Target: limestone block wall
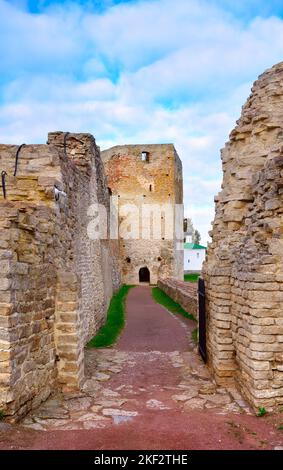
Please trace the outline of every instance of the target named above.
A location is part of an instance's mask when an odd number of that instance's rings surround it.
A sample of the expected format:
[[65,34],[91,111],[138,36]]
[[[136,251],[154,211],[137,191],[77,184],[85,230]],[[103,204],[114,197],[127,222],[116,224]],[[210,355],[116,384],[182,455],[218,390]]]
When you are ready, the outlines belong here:
[[[0,195],[0,407],[7,414],[18,418],[47,398],[51,391],[59,385],[69,388],[80,387],[84,377],[83,351],[86,341],[92,336],[103,321],[112,292],[119,284],[115,268],[117,248],[105,241],[91,241],[87,235],[87,209],[91,203],[104,199],[109,204],[106,182],[99,156],[99,151],[92,136],[85,134],[75,134],[51,133],[47,145],[27,145],[20,150],[16,177],[14,175],[17,146],[0,145],[0,169],[6,171],[6,200]],[[54,184],[67,194],[54,199]]]
[[216,209],[212,233],[212,242],[209,246],[206,261],[203,268],[203,276],[206,284],[208,328],[207,334],[209,362],[219,383],[236,380],[238,386],[255,408],[262,406],[272,410],[283,403],[283,201],[283,62],[264,72],[254,84],[251,94],[243,108],[241,116],[230,136],[230,140],[222,151],[223,173],[222,190],[215,199]]
[[[178,215],[175,204],[183,204],[183,192],[182,165],[173,144],[163,144],[159,145],[139,145],[117,146],[102,152],[102,156],[109,185],[112,195],[117,198],[118,213],[120,228],[124,226],[127,216],[126,205],[136,205],[137,213],[133,220],[138,222],[137,232],[134,239],[119,235],[119,244],[121,271],[123,282],[127,284],[139,284],[139,269],[146,266],[150,272],[150,282],[156,284],[158,279],[166,278],[171,276],[181,279],[183,278],[183,246],[182,241],[183,231],[180,235],[180,240],[174,233],[174,227],[179,225],[180,229],[184,228],[182,213]],[[149,211],[146,215],[142,208],[151,206],[154,212],[154,204],[157,208],[167,204],[172,209],[166,220],[166,226],[174,236],[170,239],[166,238],[164,218],[164,213],[154,213],[153,218]],[[160,224],[161,230],[159,238],[153,232],[152,220]],[[148,161],[142,161],[141,156],[142,152],[147,152]],[[144,236],[149,226],[148,236]]]
[[[54,330],[54,315],[56,291],[56,274],[54,264],[49,261],[49,249],[54,235],[55,217],[53,206],[53,186],[49,185],[49,180],[56,181],[59,176],[58,155],[47,146],[37,147],[26,146],[21,152],[17,175],[13,177],[15,166],[15,158],[17,147],[1,145],[0,150],[1,171],[7,171],[6,183],[7,199],[1,194],[0,211],[1,224],[0,261],[1,265],[0,298],[0,356],[1,360],[0,391],[0,408],[11,414],[18,412],[23,415],[28,409],[29,402],[33,397],[35,405],[48,396],[56,378]],[[44,167],[48,170],[48,177],[43,176]],[[52,186],[52,196],[49,191]]]

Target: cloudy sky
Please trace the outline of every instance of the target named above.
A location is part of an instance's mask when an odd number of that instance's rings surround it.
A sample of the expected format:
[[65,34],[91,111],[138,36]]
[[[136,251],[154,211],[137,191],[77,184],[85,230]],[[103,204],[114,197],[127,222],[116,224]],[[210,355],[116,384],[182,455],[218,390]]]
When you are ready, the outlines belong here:
[[283,0],[138,0],[77,0],[0,0],[0,143],[44,143],[48,131],[56,130],[92,132],[102,149],[118,144],[129,143],[174,143],[183,162],[186,215],[192,216],[195,227],[201,231],[202,243],[206,243],[214,211],[213,195],[220,190],[221,180],[220,148],[224,145],[257,76],[275,63],[283,60]]

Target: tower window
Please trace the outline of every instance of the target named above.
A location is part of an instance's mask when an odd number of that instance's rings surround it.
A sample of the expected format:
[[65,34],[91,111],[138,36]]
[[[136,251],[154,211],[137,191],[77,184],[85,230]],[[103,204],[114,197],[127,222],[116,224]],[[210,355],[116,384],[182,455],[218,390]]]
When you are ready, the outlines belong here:
[[152,189],[152,184],[150,184],[149,186],[149,190],[151,193]]
[[129,257],[127,257],[126,260],[127,263],[131,263],[131,258]]
[[149,153],[145,151],[142,151],[141,156],[141,160],[145,162],[149,162]]

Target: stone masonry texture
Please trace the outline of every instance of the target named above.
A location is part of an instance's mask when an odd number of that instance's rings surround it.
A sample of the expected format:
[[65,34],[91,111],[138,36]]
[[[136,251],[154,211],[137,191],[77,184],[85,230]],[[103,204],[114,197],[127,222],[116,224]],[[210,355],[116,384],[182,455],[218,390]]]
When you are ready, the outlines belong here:
[[269,410],[283,406],[283,204],[283,62],[268,70],[254,83],[251,94],[243,108],[241,116],[230,135],[230,139],[222,151],[223,175],[222,189],[215,199],[216,211],[206,261],[203,268],[203,275],[206,286],[207,335],[209,362],[218,383],[234,381],[255,409],[262,406]]
[[[179,236],[174,227],[182,227],[183,214],[182,210],[183,198],[183,188],[182,163],[172,143],[158,145],[132,145],[116,146],[101,153],[104,164],[109,186],[113,197],[118,198],[118,211],[119,221],[122,227],[126,205],[135,205],[137,209],[136,221],[139,217],[140,223],[136,239],[129,239],[119,236],[119,244],[122,281],[128,284],[139,284],[139,272],[141,268],[146,267],[150,270],[150,283],[156,284],[159,279],[171,277],[183,280],[183,231]],[[160,207],[167,204],[171,209],[166,217],[163,212],[154,215],[152,220],[150,214],[142,216],[144,207]],[[161,234],[159,238],[154,235],[151,220],[155,223],[160,223]],[[166,237],[165,218],[166,218],[166,228],[171,227],[172,238]],[[146,239],[143,235],[145,228],[151,226],[151,231]],[[141,156],[142,152],[146,152],[148,160],[142,161]],[[180,213],[175,205],[179,205]]]
[[[18,419],[47,399],[53,389],[60,386],[67,390],[80,388],[84,381],[84,346],[103,323],[112,294],[120,285],[118,261],[118,241],[92,240],[87,236],[88,209],[91,204],[99,202],[104,204],[109,212],[110,203],[106,180],[99,150],[90,134],[65,134],[61,132],[49,133],[47,145],[25,145],[20,151],[16,176],[14,176],[16,153],[19,147],[12,145],[0,145],[0,170],[6,172],[6,199],[0,196],[0,408],[12,419]],[[54,186],[63,191],[56,200]]]
[[165,293],[170,297],[177,303],[187,312],[191,314],[197,319],[198,317],[198,284],[196,283],[180,281],[173,278],[166,278],[158,281],[158,287]]

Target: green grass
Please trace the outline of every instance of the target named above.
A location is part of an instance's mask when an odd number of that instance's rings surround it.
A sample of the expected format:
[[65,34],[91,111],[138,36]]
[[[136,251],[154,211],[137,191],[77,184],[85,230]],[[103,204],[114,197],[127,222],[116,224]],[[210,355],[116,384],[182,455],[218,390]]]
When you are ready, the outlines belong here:
[[184,281],[189,282],[197,282],[199,277],[200,277],[200,275],[195,273],[196,274],[184,274]]
[[133,286],[127,285],[123,285],[117,293],[113,295],[108,309],[106,323],[102,326],[98,332],[87,344],[86,348],[99,348],[108,347],[116,342],[121,332],[125,325],[125,300],[127,295],[129,291]]
[[195,317],[191,314],[187,312],[177,303],[160,289],[158,287],[154,287],[153,289],[152,287],[152,295],[155,301],[165,307],[166,309],[175,314],[179,314],[186,318],[196,321]]
[[258,410],[257,416],[260,417],[264,416],[267,412],[265,408],[263,407],[259,407]]
[[278,430],[283,431],[283,425],[279,425],[277,428]]
[[198,342],[198,337],[199,331],[198,333],[198,328],[196,328],[192,331],[191,336],[193,341],[197,344]]

